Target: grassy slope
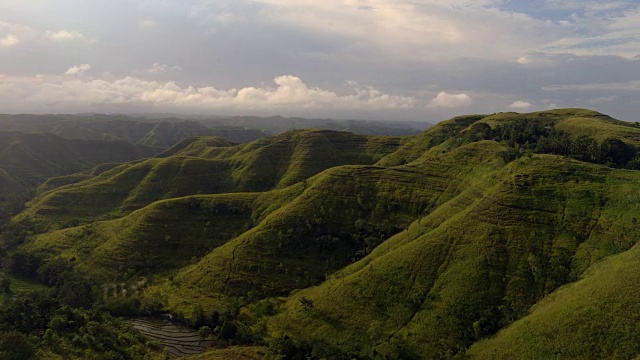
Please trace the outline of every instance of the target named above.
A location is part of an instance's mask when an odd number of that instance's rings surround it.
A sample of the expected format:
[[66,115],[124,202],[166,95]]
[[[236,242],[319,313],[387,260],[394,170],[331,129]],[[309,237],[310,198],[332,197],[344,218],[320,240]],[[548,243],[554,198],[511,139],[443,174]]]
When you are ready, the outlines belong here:
[[537,112],[524,114],[512,113],[499,113],[488,116],[481,121],[488,124],[493,127],[499,124],[520,119],[531,121],[538,121],[556,128],[567,132],[575,137],[582,135],[589,136],[600,142],[609,138],[617,138],[636,146],[640,146],[640,128],[632,123],[617,120],[598,112],[584,109],[561,109],[557,110]]
[[[186,268],[176,275],[177,288],[166,290],[184,296],[187,292],[199,298],[207,311],[215,310],[220,299],[231,301],[240,296],[260,297],[285,294],[294,289],[303,288],[320,282],[328,275],[359,258],[357,250],[367,251],[365,244],[370,241],[374,246],[392,235],[401,231],[414,220],[464,190],[470,183],[469,174],[481,174],[502,164],[495,156],[504,148],[492,141],[480,145],[472,144],[421,166],[407,166],[391,169],[367,166],[347,166],[332,169],[308,180],[308,186],[301,196],[275,211],[254,228],[211,252],[196,264]],[[181,308],[180,299],[176,299],[175,308]],[[209,301],[213,296],[217,301]]]
[[[266,296],[285,295],[295,289],[303,289],[284,300],[279,315],[266,322],[270,336],[288,335],[296,340],[309,341],[365,357],[446,358],[465,352],[466,347],[527,314],[529,307],[565,283],[574,281],[592,264],[633,247],[640,235],[636,225],[640,212],[639,173],[575,161],[551,155],[527,156],[505,166],[499,155],[506,147],[489,140],[461,146],[454,136],[476,121],[492,125],[523,118],[559,126],[574,123],[565,129],[576,136],[611,123],[611,133],[632,143],[636,129],[596,113],[578,109],[519,115],[511,113],[456,118],[407,141],[398,151],[383,158],[400,140],[368,138],[353,145],[353,138],[331,138],[321,131],[294,132],[234,148],[211,147],[195,140],[176,152],[189,154],[125,165],[130,171],[110,170],[84,184],[103,186],[104,202],[97,211],[120,209],[128,199],[143,199],[135,206],[142,206],[149,191],[135,191],[153,171],[157,172],[151,184],[163,186],[175,172],[154,170],[156,163],[169,164],[187,159],[214,163],[229,159],[231,184],[257,191],[266,188],[283,188],[262,193],[198,196],[156,202],[121,219],[41,235],[31,247],[80,257],[78,269],[103,279],[114,279],[130,266],[136,271],[181,269],[172,280],[160,281],[150,290],[166,295],[169,309],[187,314],[199,305],[209,314],[246,297],[253,301]],[[245,205],[241,215],[219,221],[221,215],[205,211],[203,204],[226,204],[235,200]],[[291,187],[285,187],[333,165],[319,154],[334,154],[344,161],[379,161],[376,166],[343,166],[332,168]],[[198,235],[207,220],[222,228],[220,237]],[[176,243],[162,244],[162,224],[175,229]],[[360,252],[368,242],[374,246],[386,239],[369,256],[346,267],[368,251]],[[177,261],[162,265],[178,249],[200,247],[201,252],[178,251]],[[232,223],[243,231],[232,235],[223,226]],[[305,310],[300,301],[304,296],[314,304]]]
[[10,198],[25,191],[26,191],[25,187],[16,180],[10,176],[7,172],[0,168],[0,199],[4,200],[6,198]]
[[124,163],[111,162],[113,163],[104,163],[85,171],[63,176],[52,177],[48,179],[38,187],[37,192],[42,193],[46,192],[68,185],[91,179],[105,172],[123,164]]
[[63,175],[87,169],[102,163],[116,161],[128,161],[154,155],[150,150],[120,141],[99,141],[67,140],[51,134],[27,134],[16,132],[0,132],[0,167],[16,180],[27,186],[32,186],[50,177]]
[[[140,162],[128,163],[80,182],[56,188],[43,193],[33,201],[31,207],[22,216],[42,219],[61,227],[76,221],[91,221],[95,218],[119,216],[162,199],[198,194],[265,191],[274,188],[282,188],[300,181],[331,167],[346,164],[370,164],[395,150],[400,144],[400,138],[368,137],[338,132],[317,130],[291,132],[245,145],[229,147],[230,143],[217,138],[205,137],[183,142],[159,157]],[[67,178],[60,181],[74,181]]]
[[494,338],[476,343],[467,353],[469,359],[536,359],[547,358],[578,359],[594,358],[607,359],[627,359],[636,358],[640,353],[640,304],[637,300],[640,295],[640,246],[636,245],[629,251],[609,258],[588,270],[580,281],[566,286],[553,293],[532,308],[531,314],[516,322],[502,331]]
[[411,137],[404,145],[395,152],[381,159],[378,165],[383,166],[394,166],[409,163],[415,160],[429,150],[441,144],[452,137],[458,134],[463,130],[472,124],[481,120],[487,115],[470,115],[468,116],[462,116],[438,123],[437,125],[424,132],[419,135]]
[[[525,313],[527,309],[546,294],[580,274],[592,263],[608,255],[626,250],[640,238],[640,231],[634,225],[634,217],[640,213],[638,194],[640,174],[572,161],[554,156],[537,156],[513,164],[466,191],[416,223],[406,232],[388,240],[368,257],[339,273],[320,286],[303,290],[289,299],[284,306],[284,313],[270,322],[272,335],[286,334],[299,339],[314,342],[321,341],[362,356],[393,356],[427,358],[447,358],[461,351],[479,337],[484,336]],[[311,299],[315,305],[311,311],[302,308],[301,297]]]
[[[180,268],[233,238],[240,232],[252,227],[264,212],[268,212],[271,205],[266,203],[272,199],[260,194],[237,193],[239,194],[204,195],[164,200],[155,203],[119,219],[93,223],[86,225],[42,234],[29,244],[27,248],[37,252],[55,254],[67,259],[73,258],[77,268],[82,272],[99,281],[114,281],[122,278],[124,272],[129,271],[128,277],[134,274],[142,275]],[[281,200],[287,196],[279,196]]]
[[218,126],[213,123],[211,128],[194,121],[187,121],[175,118],[159,119],[155,120],[121,115],[104,115],[100,114],[90,115],[31,115],[27,114],[19,115],[8,115],[0,114],[0,130],[17,131],[28,133],[51,133],[66,139],[101,140],[119,140],[155,148],[165,149],[184,139],[193,136],[220,136],[235,142],[249,142],[266,136],[262,130],[251,129],[234,126]]

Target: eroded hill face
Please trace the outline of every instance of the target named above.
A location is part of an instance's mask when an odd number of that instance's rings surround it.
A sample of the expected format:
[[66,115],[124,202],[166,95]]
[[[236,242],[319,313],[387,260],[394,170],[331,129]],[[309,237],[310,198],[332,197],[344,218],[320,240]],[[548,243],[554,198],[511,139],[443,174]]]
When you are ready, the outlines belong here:
[[[550,328],[569,333],[571,325],[592,317],[579,336],[602,357],[625,356],[640,352],[633,336],[635,316],[609,316],[602,308],[609,300],[621,309],[640,288],[632,276],[640,213],[640,173],[636,171],[639,128],[587,110],[567,109],[529,114],[508,113],[454,118],[412,138],[367,137],[327,131],[295,131],[245,145],[234,145],[215,138],[190,139],[152,159],[106,169],[48,186],[16,221],[34,230],[66,228],[23,238],[22,251],[72,266],[77,272],[102,286],[111,302],[110,287],[123,283],[130,285],[129,298],[140,300],[145,310],[169,311],[196,324],[235,324],[237,339],[264,338],[280,356],[323,358],[423,358],[444,359],[466,354],[487,358],[508,358],[522,353],[534,358],[558,352],[567,336],[550,337]],[[598,335],[599,324],[606,324],[625,344],[619,351],[609,338]],[[593,290],[596,311],[581,297]],[[571,349],[566,358],[579,358],[588,353]],[[494,340],[482,341],[502,330]]]

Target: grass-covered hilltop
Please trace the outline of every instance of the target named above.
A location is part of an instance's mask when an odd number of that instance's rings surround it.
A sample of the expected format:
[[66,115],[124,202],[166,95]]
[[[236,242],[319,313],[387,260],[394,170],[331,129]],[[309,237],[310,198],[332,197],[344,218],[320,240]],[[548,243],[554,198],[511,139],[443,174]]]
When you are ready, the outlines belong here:
[[[511,113],[459,116],[412,136],[369,136],[329,130],[295,130],[240,145],[213,135],[185,139],[157,155],[129,162],[103,164],[52,175],[39,185],[32,200],[3,227],[0,254],[0,359],[98,358],[113,359],[165,358],[162,346],[137,332],[124,318],[163,314],[195,329],[215,347],[193,359],[630,359],[640,355],[640,178],[640,126],[585,109],[564,109],[525,114]],[[24,185],[0,170],[0,189]]]

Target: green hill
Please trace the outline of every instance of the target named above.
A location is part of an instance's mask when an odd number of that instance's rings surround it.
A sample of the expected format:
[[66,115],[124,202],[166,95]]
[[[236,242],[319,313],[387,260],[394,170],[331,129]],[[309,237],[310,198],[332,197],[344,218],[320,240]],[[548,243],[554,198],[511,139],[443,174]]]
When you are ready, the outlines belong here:
[[[212,136],[184,140],[155,158],[100,168],[73,176],[49,180],[27,210],[14,219],[14,226],[28,225],[21,251],[47,261],[60,261],[103,289],[134,289],[116,297],[138,302],[140,311],[167,311],[191,324],[212,326],[220,338],[238,345],[270,346],[270,351],[284,358],[371,358],[390,359],[509,358],[631,358],[638,355],[636,296],[640,289],[636,281],[640,212],[639,127],[585,109],[563,109],[526,114],[507,113],[464,116],[445,121],[421,134],[404,138],[363,136],[323,130],[293,131],[239,146]],[[35,235],[44,225],[56,230]]]
[[[299,292],[283,305],[283,313],[270,322],[271,331],[310,343],[324,342],[350,355],[370,357],[375,355],[423,358],[449,358],[474,342],[527,313],[529,307],[558,287],[577,278],[588,266],[609,255],[627,250],[635,243],[640,235],[634,225],[634,216],[640,215],[640,209],[635,201],[638,185],[628,185],[621,189],[621,184],[638,184],[640,174],[623,170],[613,171],[552,156],[535,156],[531,159],[520,160],[493,174],[413,224],[408,231],[386,241],[368,257],[335,275],[320,286]],[[315,305],[310,312],[301,306],[301,298],[309,299]]]
[[32,115],[28,114],[18,115],[6,115],[0,114],[0,130],[9,130],[30,133],[51,133],[67,139],[96,140],[119,140],[160,149],[167,149],[180,141],[193,136],[219,136],[234,142],[248,142],[267,136],[260,130],[230,125],[214,125],[209,127],[197,121],[174,118],[151,119],[121,115],[88,114],[80,115]]
[[395,150],[400,144],[400,138],[382,137],[367,137],[345,133],[321,130],[307,130],[290,132],[248,144],[236,146],[220,138],[210,137],[195,138],[183,141],[155,158],[125,164],[92,176],[80,175],[57,180],[68,185],[54,188],[51,181],[43,190],[51,187],[34,200],[28,211],[21,216],[61,225],[79,221],[91,221],[96,218],[119,216],[162,199],[189,195],[263,191],[275,188],[282,188],[296,183],[331,167],[347,164],[371,164]]
[[149,148],[137,146],[121,141],[111,141],[67,140],[51,134],[29,134],[5,131],[0,133],[0,167],[22,184],[32,186],[50,177],[73,173],[95,166],[102,163],[117,161],[125,161],[152,156],[155,152]]
[[22,202],[31,195],[34,188],[51,177],[64,176],[91,168],[99,164],[116,161],[123,162],[153,156],[155,151],[149,147],[134,145],[124,141],[84,140],[72,140],[64,139],[52,134],[29,134],[13,131],[0,131],[0,221],[4,221],[6,217],[18,209],[22,208]]
[[468,359],[505,359],[520,358],[525,359],[548,358],[578,359],[591,358],[626,359],[636,358],[640,352],[640,323],[637,318],[640,311],[637,299],[640,294],[639,279],[640,249],[637,244],[629,251],[609,258],[591,268],[575,283],[566,286],[548,296],[533,307],[530,314],[503,330],[494,338],[476,343],[468,352]]

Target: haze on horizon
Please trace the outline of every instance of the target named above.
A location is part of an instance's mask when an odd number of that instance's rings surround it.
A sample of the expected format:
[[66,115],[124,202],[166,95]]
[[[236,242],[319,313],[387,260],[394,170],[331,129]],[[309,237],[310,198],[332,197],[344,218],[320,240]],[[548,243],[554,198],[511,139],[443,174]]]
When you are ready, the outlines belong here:
[[224,115],[269,115],[438,121],[459,114],[507,111],[526,112],[561,107],[589,107],[624,120],[637,121],[640,99],[640,5],[637,0],[605,1],[515,0],[325,0],[102,0],[88,1],[0,0],[0,113],[153,112]]

